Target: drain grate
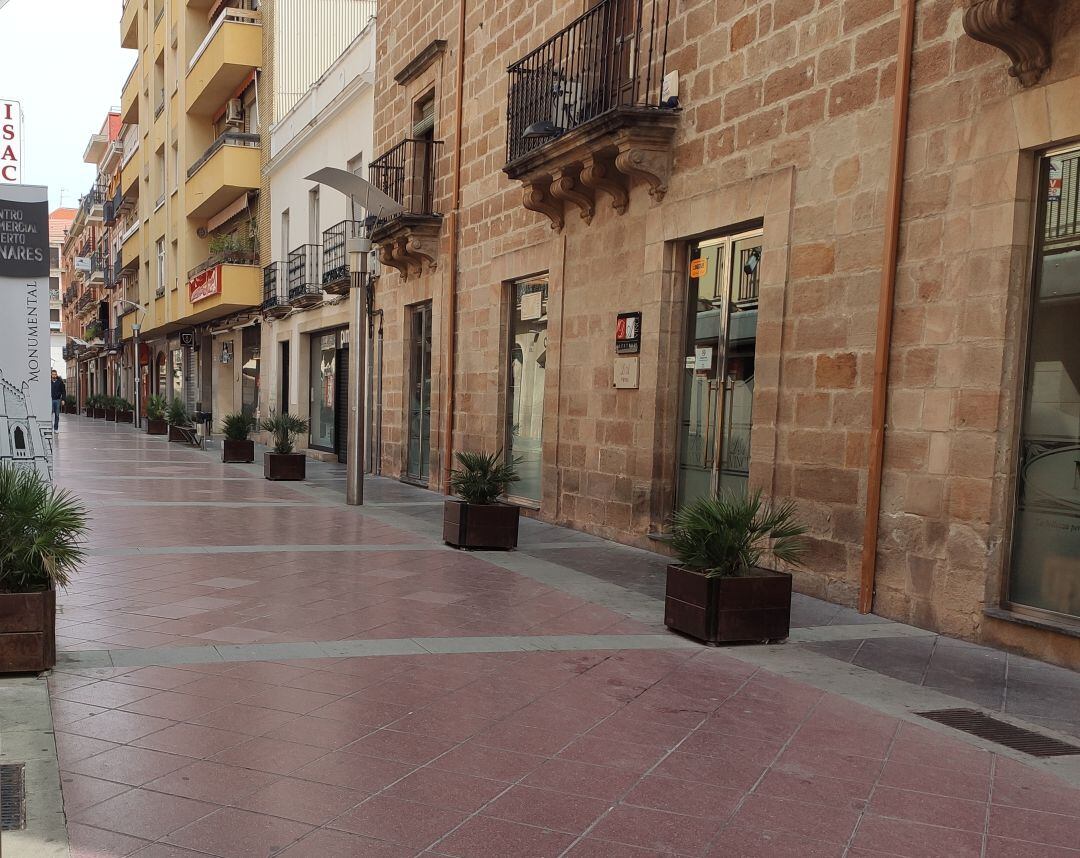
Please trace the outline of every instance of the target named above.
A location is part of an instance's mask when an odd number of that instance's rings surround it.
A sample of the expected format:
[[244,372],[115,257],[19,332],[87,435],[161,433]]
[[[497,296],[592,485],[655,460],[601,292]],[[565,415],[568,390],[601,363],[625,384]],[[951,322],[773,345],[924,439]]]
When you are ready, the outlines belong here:
[[0,831],[9,831],[25,829],[25,807],[24,763],[16,764],[0,764]]
[[1080,747],[1037,733],[991,717],[974,709],[957,708],[921,712],[915,713],[923,717],[1035,757],[1046,757],[1072,755],[1080,755]]

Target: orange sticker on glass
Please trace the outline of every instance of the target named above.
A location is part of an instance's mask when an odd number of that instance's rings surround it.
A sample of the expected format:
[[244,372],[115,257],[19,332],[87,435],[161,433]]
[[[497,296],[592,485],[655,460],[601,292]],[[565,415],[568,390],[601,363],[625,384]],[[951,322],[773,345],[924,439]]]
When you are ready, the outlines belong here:
[[707,258],[700,258],[692,260],[690,267],[690,276],[693,278],[702,278],[707,272],[708,266],[708,262]]

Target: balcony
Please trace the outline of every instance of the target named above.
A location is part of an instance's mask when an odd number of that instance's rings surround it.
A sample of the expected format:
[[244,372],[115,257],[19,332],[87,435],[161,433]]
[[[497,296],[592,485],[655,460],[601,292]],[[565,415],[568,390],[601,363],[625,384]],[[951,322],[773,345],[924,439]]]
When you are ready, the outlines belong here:
[[117,326],[106,330],[104,336],[104,343],[106,351],[110,353],[116,353],[121,350],[123,337],[121,327]]
[[87,276],[87,283],[94,285],[105,284],[105,275],[102,256],[100,252],[95,252],[90,255],[90,267]]
[[406,139],[369,165],[369,180],[404,208],[403,213],[377,222],[371,232],[371,240],[378,245],[380,261],[385,265],[394,268],[406,279],[412,274],[422,274],[425,260],[430,270],[436,267],[442,215],[437,212],[437,166],[443,142],[423,139]]
[[261,67],[263,59],[263,38],[261,12],[234,8],[225,8],[217,18],[206,37],[194,54],[187,73],[187,113],[195,115],[209,116],[222,106],[252,72]]
[[123,7],[121,23],[121,48],[138,49],[138,11],[141,4],[140,0],[126,0]]
[[292,309],[288,301],[286,278],[280,275],[281,262],[272,262],[263,268],[263,300],[260,308],[265,316],[276,319],[286,316]]
[[320,274],[322,249],[319,245],[305,244],[289,253],[287,263],[288,291],[288,301],[293,307],[302,308],[313,306],[323,301],[322,280]]
[[247,191],[260,189],[261,183],[261,156],[259,135],[234,132],[226,132],[216,139],[204,155],[187,171],[187,216],[193,218],[206,218],[216,213]]
[[123,86],[121,97],[121,119],[125,124],[134,125],[139,121],[139,94],[141,87],[140,61],[137,60]]
[[322,259],[322,286],[324,291],[330,294],[347,294],[351,286],[351,274],[348,262],[350,243],[367,235],[362,221],[345,220],[323,232]]
[[262,276],[259,268],[253,264],[239,264],[231,262],[211,264],[209,260],[206,266],[188,280],[187,300],[191,310],[183,313],[185,321],[193,324],[259,306],[262,298]]
[[98,186],[94,186],[80,199],[80,209],[88,223],[99,223],[103,222],[104,212],[104,203],[106,194],[105,190]]
[[141,245],[140,224],[137,218],[125,228],[121,238],[121,270],[137,269],[140,259]]
[[133,201],[138,199],[140,188],[141,165],[139,158],[132,158],[123,168],[121,174],[121,182],[120,187],[125,199]]
[[554,230],[563,229],[566,205],[576,207],[585,223],[591,223],[602,190],[610,198],[614,209],[621,214],[627,210],[632,183],[644,181],[652,198],[659,201],[666,192],[672,161],[672,143],[678,116],[678,100],[666,90],[667,5],[659,0],[604,0],[509,68],[506,174],[523,184],[523,206],[548,217]]

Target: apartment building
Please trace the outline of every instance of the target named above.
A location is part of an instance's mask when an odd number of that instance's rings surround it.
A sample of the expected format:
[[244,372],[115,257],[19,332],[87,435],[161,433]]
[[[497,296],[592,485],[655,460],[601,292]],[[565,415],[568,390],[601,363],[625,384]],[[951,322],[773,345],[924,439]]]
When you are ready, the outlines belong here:
[[67,365],[64,357],[67,341],[63,321],[62,283],[64,278],[62,260],[65,237],[77,213],[77,209],[61,207],[49,213],[50,284],[49,288],[50,336],[50,366],[62,376],[67,375]]
[[1080,666],[1080,488],[1074,464],[1080,445],[1080,369],[1072,331],[1080,320],[1080,224],[1076,205],[1080,158],[1080,32],[1072,5],[938,0],[663,2],[659,0],[560,0],[542,5],[481,0],[385,1],[380,8],[372,180],[398,199],[406,212],[376,226],[383,270],[374,301],[384,320],[383,471],[436,488],[445,487],[453,449],[501,449],[521,463],[513,500],[541,518],[641,546],[661,548],[672,510],[705,492],[754,489],[794,499],[812,531],[811,550],[795,580],[802,591],[931,628]]
[[[353,301],[365,299],[354,290],[347,252],[348,241],[362,233],[364,214],[356,200],[305,179],[321,168],[334,167],[365,175],[371,155],[374,103],[375,39],[374,2],[367,16],[349,23],[363,28],[335,61],[275,123],[270,136],[270,159],[266,167],[271,213],[271,239],[264,271],[262,340],[263,398],[268,411],[293,413],[309,420],[309,434],[299,442],[312,456],[345,461],[349,424],[348,398],[350,381],[348,375],[349,329]],[[371,380],[377,377],[374,346],[369,366]],[[373,319],[370,342],[377,336]],[[362,379],[361,390],[371,386]]]

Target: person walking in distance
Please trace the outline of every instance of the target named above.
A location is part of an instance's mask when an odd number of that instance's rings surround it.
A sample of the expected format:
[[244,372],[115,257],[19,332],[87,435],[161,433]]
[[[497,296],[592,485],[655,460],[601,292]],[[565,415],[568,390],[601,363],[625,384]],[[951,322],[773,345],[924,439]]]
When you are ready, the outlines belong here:
[[59,430],[59,418],[61,405],[66,395],[66,386],[64,381],[59,375],[55,368],[51,373],[51,392],[53,423],[54,432]]

